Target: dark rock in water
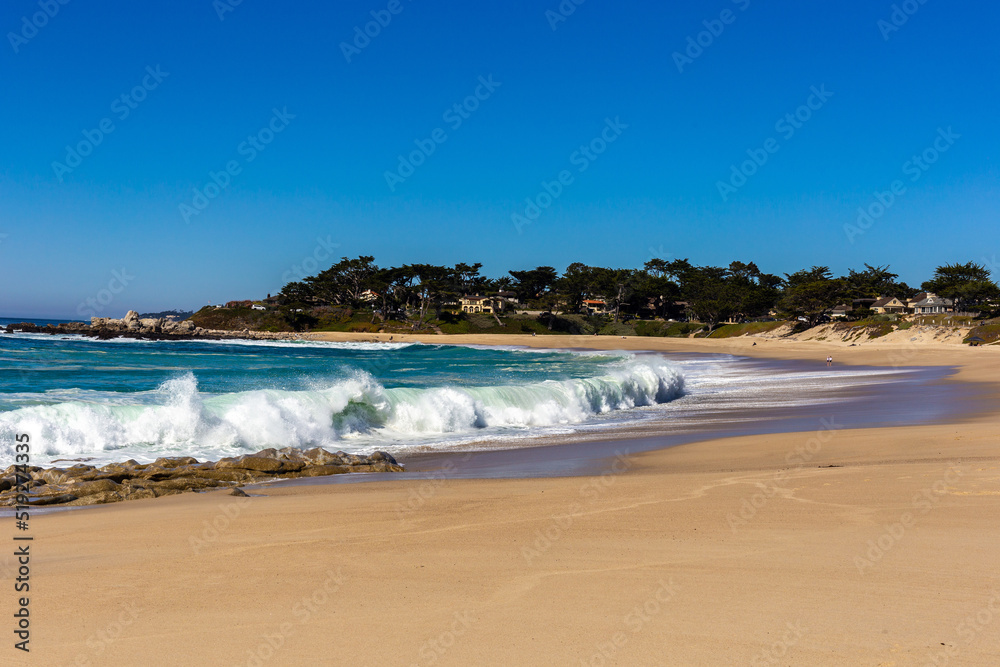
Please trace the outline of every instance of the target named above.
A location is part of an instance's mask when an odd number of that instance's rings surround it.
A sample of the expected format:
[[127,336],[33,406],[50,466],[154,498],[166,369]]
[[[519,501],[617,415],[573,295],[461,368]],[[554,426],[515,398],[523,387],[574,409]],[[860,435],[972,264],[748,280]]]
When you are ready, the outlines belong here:
[[164,468],[176,468],[181,466],[185,466],[198,463],[197,459],[190,457],[174,457],[170,458],[157,458],[152,465]]
[[281,470],[284,463],[276,458],[268,457],[262,451],[260,454],[243,456],[236,458],[229,458],[220,460],[216,465],[217,470],[229,468],[235,468],[249,470],[255,470],[263,472],[271,472],[275,473]]
[[[236,486],[281,477],[310,477],[357,472],[401,472],[405,469],[390,455],[382,451],[363,456],[339,452],[333,453],[318,447],[304,451],[293,448],[269,449],[253,454],[211,462],[199,462],[193,457],[163,457],[150,464],[140,464],[133,460],[98,467],[79,463],[67,468],[41,468],[33,465],[28,468],[29,478],[22,481],[29,490],[29,505],[92,505],[232,487],[232,495],[247,495]],[[16,502],[18,481],[14,466],[9,466],[0,476],[0,506],[14,506]]]

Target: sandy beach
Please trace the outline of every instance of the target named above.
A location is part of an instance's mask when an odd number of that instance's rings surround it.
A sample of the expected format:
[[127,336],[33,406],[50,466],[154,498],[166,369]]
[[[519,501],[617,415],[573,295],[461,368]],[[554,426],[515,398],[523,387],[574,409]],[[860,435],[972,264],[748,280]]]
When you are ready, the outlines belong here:
[[[815,431],[713,440],[639,454],[622,453],[597,476],[548,479],[467,480],[450,478],[446,469],[432,479],[262,488],[250,499],[207,492],[33,516],[30,660],[7,653],[4,664],[419,665],[997,665],[1000,661],[1000,450],[997,439],[1000,414],[994,408],[953,423],[886,429],[840,430],[817,420]],[[858,345],[751,338],[716,340],[549,336],[429,336],[426,342],[723,353],[786,359],[884,366],[948,365],[996,406],[1000,348],[934,343]],[[326,340],[388,340],[387,336],[324,334]],[[13,557],[0,562],[11,580]]]

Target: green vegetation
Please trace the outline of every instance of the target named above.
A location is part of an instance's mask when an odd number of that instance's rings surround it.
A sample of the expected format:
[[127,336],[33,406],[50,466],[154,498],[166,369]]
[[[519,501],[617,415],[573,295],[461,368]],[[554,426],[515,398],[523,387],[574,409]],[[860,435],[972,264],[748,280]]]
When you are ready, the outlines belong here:
[[991,322],[977,326],[971,330],[965,341],[966,343],[970,339],[978,337],[983,339],[982,345],[990,344],[994,344],[1000,341],[1000,321],[993,320]]
[[207,305],[189,318],[198,327],[209,329],[232,330],[241,330],[245,329],[262,331],[281,332],[295,331],[296,329],[283,313],[275,311],[256,311],[249,307],[227,308],[220,308]]
[[749,335],[757,335],[769,332],[792,323],[785,321],[774,321],[770,322],[752,322],[741,324],[730,324],[721,326],[707,336],[713,338],[722,338],[735,337]]
[[[842,306],[848,318],[836,326],[876,336],[911,326],[896,315],[877,314],[872,308],[877,296],[894,296],[905,301],[915,292],[885,266],[864,265],[864,270],[837,277],[826,266],[816,266],[779,277],[760,270],[754,263],[735,261],[726,266],[697,266],[686,260],[649,259],[641,269],[606,268],[573,263],[561,274],[552,266],[510,271],[497,279],[481,275],[482,264],[377,266],[372,256],[343,259],[315,275],[286,285],[276,297],[260,302],[229,302],[226,308],[205,308],[190,318],[204,328],[282,331],[404,332],[577,334],[729,337],[764,333],[790,323],[795,333],[829,320],[832,308]],[[959,308],[983,311],[1000,308],[1000,291],[984,266],[971,263],[940,266],[923,287],[955,301]],[[968,317],[918,315],[917,324],[958,325],[968,323]]]
[[690,322],[637,321],[632,326],[636,335],[641,336],[668,337],[687,337],[692,334],[703,329],[704,325],[700,323]]

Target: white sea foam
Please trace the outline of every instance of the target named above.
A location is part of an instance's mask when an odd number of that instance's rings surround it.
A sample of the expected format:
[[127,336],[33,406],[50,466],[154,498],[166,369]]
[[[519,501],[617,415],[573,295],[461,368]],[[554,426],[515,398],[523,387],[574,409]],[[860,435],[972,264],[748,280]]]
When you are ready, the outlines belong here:
[[362,371],[328,386],[305,391],[260,390],[215,395],[199,392],[195,376],[190,373],[163,383],[155,392],[139,392],[133,403],[109,402],[82,390],[76,400],[21,408],[0,414],[0,452],[11,459],[13,434],[27,432],[47,458],[92,456],[101,461],[135,458],[141,460],[179,453],[213,459],[272,446],[321,446],[360,450],[388,440],[418,441],[444,435],[465,435],[531,427],[579,424],[605,413],[668,402],[684,394],[684,378],[679,369],[659,358],[628,359],[604,369],[604,376],[493,387],[386,388]]

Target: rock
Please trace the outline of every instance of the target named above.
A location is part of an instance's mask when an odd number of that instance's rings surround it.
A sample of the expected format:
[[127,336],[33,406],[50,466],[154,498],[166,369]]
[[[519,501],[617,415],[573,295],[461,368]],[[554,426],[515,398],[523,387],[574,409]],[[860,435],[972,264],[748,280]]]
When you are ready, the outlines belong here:
[[389,454],[386,452],[380,451],[376,451],[368,457],[370,461],[375,462],[383,462],[394,465],[398,465],[397,461]]
[[79,497],[103,493],[112,493],[120,491],[121,485],[109,479],[102,479],[93,481],[77,482],[69,486],[68,491]]
[[167,469],[172,468],[176,468],[182,466],[187,466],[198,463],[197,459],[190,457],[162,457],[157,459],[156,459],[152,465]]
[[57,494],[41,496],[35,496],[29,497],[28,504],[30,506],[42,506],[60,504],[67,504],[77,499],[78,498],[74,495],[67,493],[63,494]]
[[338,474],[342,474],[352,472],[352,468],[348,466],[336,465],[317,465],[307,467],[294,475],[297,477],[307,477],[324,476]]
[[252,470],[256,470],[264,472],[277,472],[281,470],[284,463],[276,459],[258,455],[246,455],[242,457],[222,459],[216,465],[216,469],[219,470],[229,468],[234,468]]
[[267,474],[259,471],[235,468],[219,470],[215,469],[199,470],[191,471],[189,476],[226,482],[230,482],[239,483],[253,481],[268,478]]
[[123,493],[123,500],[134,500],[151,498],[155,498],[156,496],[155,492],[149,489],[141,488],[126,488]]
[[[161,457],[151,464],[139,464],[134,460],[97,467],[78,462],[68,468],[51,468],[29,467],[29,478],[25,484],[30,490],[29,505],[91,505],[209,490],[279,477],[312,477],[355,472],[396,472],[404,470],[390,454],[379,451],[365,457],[342,452],[332,453],[319,447],[304,451],[289,446],[279,450],[271,448],[239,457],[223,459],[216,463],[199,461],[192,457]],[[15,506],[17,497],[15,467],[9,466],[0,478],[0,506]]]
[[86,473],[97,470],[96,466],[92,466],[83,464],[76,464],[64,470],[65,476],[73,478],[78,477]]
[[234,487],[229,495],[240,497],[249,497],[240,487]]
[[344,462],[339,455],[327,451],[321,448],[317,447],[302,452],[303,457],[312,465],[342,465]]
[[125,326],[129,329],[137,329],[141,327],[141,322],[138,313],[133,310],[129,310],[122,321]]
[[125,498],[119,493],[108,491],[97,493],[79,497],[67,503],[68,506],[79,506],[105,504],[122,501]]

